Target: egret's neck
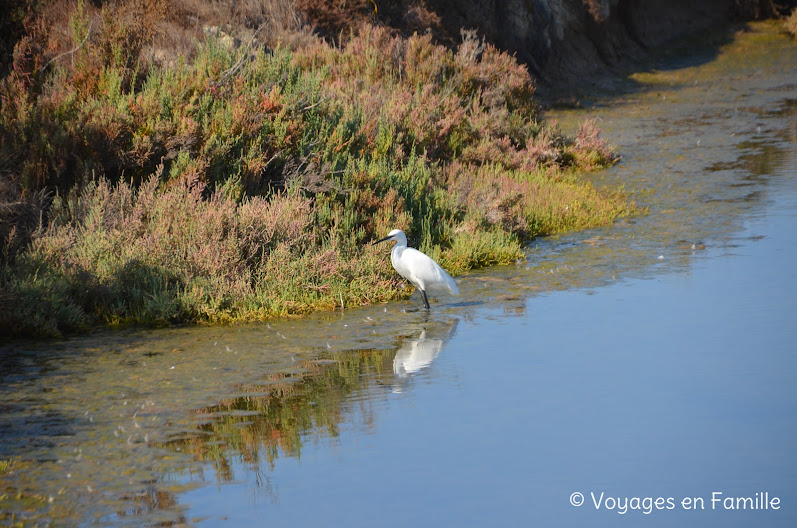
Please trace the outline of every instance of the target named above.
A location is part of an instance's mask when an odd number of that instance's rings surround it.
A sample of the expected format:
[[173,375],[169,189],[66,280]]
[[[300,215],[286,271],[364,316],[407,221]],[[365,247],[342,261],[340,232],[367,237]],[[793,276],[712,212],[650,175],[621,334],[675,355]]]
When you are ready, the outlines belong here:
[[393,247],[391,251],[391,255],[397,256],[401,254],[402,251],[408,247],[406,242],[398,241],[397,241],[395,245]]

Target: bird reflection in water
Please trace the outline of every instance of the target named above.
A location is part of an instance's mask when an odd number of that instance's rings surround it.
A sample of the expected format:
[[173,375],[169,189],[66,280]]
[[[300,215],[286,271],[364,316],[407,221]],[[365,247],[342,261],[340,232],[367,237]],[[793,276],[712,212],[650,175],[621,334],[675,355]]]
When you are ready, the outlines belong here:
[[442,323],[433,322],[424,324],[422,329],[417,338],[405,338],[397,351],[393,361],[393,371],[397,378],[393,388],[393,392],[402,392],[407,381],[425,369],[429,367],[442,350],[444,345],[454,333],[458,323],[459,319],[453,319]]

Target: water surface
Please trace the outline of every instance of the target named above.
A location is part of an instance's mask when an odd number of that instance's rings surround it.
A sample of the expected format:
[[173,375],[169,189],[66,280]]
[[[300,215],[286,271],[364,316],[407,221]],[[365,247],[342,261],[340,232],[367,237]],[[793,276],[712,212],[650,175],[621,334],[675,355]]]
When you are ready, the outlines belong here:
[[[431,313],[419,309],[420,299],[264,324],[237,327],[108,332],[51,343],[13,343],[0,352],[0,460],[12,460],[11,471],[0,476],[2,520],[45,526],[480,526],[491,525],[592,526],[793,526],[797,518],[797,392],[797,282],[794,270],[797,234],[797,45],[759,24],[718,50],[709,62],[667,58],[631,78],[635,89],[596,99],[590,109],[552,113],[566,130],[591,115],[624,157],[620,164],[593,177],[600,186],[623,184],[650,213],[601,229],[533,242],[526,263],[475,272],[458,279],[462,295],[433,302]],[[711,498],[766,498],[779,498],[778,509],[729,510]]]

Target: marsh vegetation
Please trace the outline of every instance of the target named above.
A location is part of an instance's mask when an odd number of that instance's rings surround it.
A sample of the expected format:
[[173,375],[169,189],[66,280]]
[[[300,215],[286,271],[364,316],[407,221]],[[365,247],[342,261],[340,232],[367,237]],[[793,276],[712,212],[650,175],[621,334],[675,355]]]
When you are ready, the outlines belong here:
[[405,230],[414,244],[454,272],[522,259],[522,241],[538,236],[607,224],[635,209],[620,191],[595,188],[578,173],[614,164],[617,155],[600,137],[594,123],[586,120],[574,138],[539,120],[532,80],[524,66],[468,31],[454,48],[435,44],[429,35],[397,36],[384,28],[365,24],[337,45],[307,35],[266,45],[256,30],[243,42],[216,28],[203,31],[200,38],[182,39],[180,54],[155,53],[174,19],[174,2],[147,0],[91,7],[79,1],[69,16],[67,38],[42,15],[29,15],[0,88],[0,231],[2,250],[0,333],[50,336],[87,330],[97,323],[158,325],[187,322],[232,322],[388,301],[408,294],[382,253],[363,244],[395,227]]

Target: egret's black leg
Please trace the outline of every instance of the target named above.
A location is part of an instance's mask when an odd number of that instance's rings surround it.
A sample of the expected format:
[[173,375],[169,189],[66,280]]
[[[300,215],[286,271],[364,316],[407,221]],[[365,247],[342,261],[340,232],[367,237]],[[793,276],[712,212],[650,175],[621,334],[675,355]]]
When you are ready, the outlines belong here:
[[426,292],[422,289],[419,291],[421,291],[424,303],[424,305],[426,309],[430,309],[430,305],[429,304]]

